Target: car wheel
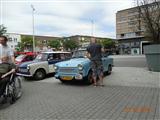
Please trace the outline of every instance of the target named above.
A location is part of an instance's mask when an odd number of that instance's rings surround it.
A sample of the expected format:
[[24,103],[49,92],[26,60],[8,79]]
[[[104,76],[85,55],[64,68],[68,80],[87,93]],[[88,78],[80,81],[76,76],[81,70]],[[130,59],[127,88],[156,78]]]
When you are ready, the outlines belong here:
[[92,84],[93,83],[92,76],[92,72],[90,71],[85,79],[86,84]]
[[11,95],[10,104],[16,103],[14,102],[22,96],[22,86],[21,82],[23,78],[20,76],[16,76],[14,77],[14,81],[11,85],[10,83],[10,89]]
[[41,80],[45,78],[46,74],[44,70],[42,69],[40,69],[36,71],[34,76],[36,80]]
[[14,82],[15,90],[15,95],[16,99],[19,99],[22,95],[22,79],[24,79],[24,78],[20,76],[16,76],[15,79],[15,84]]
[[108,75],[111,74],[112,70],[112,66],[110,65],[109,64],[107,73]]

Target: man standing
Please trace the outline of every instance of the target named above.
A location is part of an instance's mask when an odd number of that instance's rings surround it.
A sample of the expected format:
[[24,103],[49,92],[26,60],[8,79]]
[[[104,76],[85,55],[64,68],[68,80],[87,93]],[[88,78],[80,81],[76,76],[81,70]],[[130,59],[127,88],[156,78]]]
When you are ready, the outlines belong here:
[[99,85],[97,83],[97,75],[99,79],[99,84],[100,86],[104,86],[103,81],[103,72],[102,57],[102,52],[103,50],[101,45],[99,44],[97,44],[97,42],[95,38],[93,37],[91,38],[91,42],[90,44],[87,48],[88,56],[91,61],[92,74],[92,78],[94,83],[94,87],[95,86]]
[[0,36],[0,64],[2,61],[1,62],[2,57],[9,57],[9,62],[11,63],[15,63],[14,51],[7,45],[7,41],[8,41],[7,37],[3,36]]

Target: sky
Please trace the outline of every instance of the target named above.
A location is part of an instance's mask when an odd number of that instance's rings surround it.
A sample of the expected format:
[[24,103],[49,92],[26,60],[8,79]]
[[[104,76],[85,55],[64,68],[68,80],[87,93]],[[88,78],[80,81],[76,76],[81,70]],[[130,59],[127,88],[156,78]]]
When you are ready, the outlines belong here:
[[91,35],[99,37],[103,37],[116,38],[116,12],[120,10],[126,9],[134,6],[134,0],[0,0],[0,23],[7,27],[7,33],[33,34],[33,21],[32,10],[31,5],[33,5],[35,9],[34,14],[34,27],[35,35],[42,35],[60,37],[65,37],[75,35]]

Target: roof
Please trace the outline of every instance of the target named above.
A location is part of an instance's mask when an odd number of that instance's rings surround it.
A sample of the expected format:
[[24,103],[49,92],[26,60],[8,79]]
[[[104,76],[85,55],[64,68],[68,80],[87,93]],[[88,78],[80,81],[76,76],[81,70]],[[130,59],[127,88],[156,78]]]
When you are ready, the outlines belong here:
[[49,53],[47,54],[52,53],[69,53],[71,52],[61,51],[54,51],[52,52],[41,52],[44,53]]

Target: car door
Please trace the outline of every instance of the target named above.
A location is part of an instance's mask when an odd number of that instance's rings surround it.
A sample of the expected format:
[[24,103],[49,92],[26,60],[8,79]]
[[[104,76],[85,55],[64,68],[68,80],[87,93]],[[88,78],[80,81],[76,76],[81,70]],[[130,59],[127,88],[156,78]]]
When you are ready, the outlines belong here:
[[55,72],[54,67],[53,65],[58,62],[60,61],[60,54],[56,53],[50,53],[48,56],[48,63],[49,69],[49,73]]

